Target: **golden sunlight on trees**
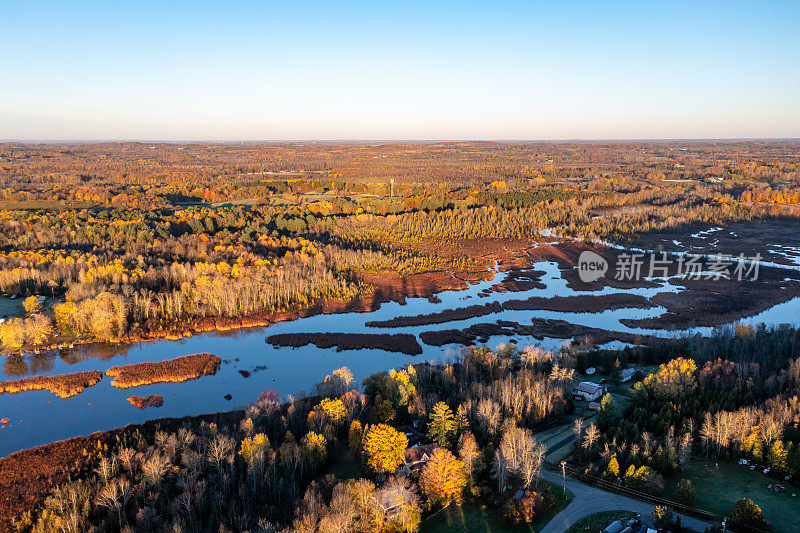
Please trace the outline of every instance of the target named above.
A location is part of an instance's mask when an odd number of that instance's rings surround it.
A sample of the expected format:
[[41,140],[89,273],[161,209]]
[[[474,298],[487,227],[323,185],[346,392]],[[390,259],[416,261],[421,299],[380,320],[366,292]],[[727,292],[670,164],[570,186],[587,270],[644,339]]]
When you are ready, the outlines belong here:
[[658,372],[651,374],[645,378],[644,383],[655,395],[665,398],[682,399],[689,397],[695,389],[697,385],[695,377],[697,366],[693,360],[685,358],[675,358],[664,364],[660,365]]
[[391,473],[402,463],[405,451],[408,445],[408,440],[405,435],[386,424],[378,424],[370,426],[367,430],[364,442],[364,453],[367,466],[377,473]]
[[442,447],[448,448],[455,434],[456,424],[453,412],[447,404],[443,402],[439,402],[434,405],[432,414],[428,423],[428,436]]
[[437,448],[423,468],[419,481],[421,491],[429,500],[446,503],[452,499],[459,499],[466,482],[464,468],[464,464],[453,455],[450,451],[443,448]]

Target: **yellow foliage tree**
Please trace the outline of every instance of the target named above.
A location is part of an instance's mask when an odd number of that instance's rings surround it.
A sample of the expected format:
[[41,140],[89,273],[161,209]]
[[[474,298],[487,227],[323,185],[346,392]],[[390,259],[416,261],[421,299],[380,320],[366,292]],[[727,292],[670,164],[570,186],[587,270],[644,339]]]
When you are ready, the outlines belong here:
[[347,410],[341,399],[331,399],[325,398],[320,402],[319,407],[327,419],[334,423],[338,424],[344,421],[347,416]]
[[326,438],[322,435],[310,430],[302,440],[303,451],[308,459],[314,466],[318,466],[325,462],[327,455],[326,447],[327,443]]
[[688,397],[695,390],[696,386],[695,373],[697,369],[696,363],[692,360],[687,358],[677,358],[659,366],[659,371],[646,377],[644,383],[653,393],[664,398],[681,399]]
[[252,437],[248,437],[243,440],[241,446],[240,455],[249,463],[253,461],[258,455],[266,452],[270,445],[268,438],[264,433],[257,433]]
[[364,449],[365,459],[368,467],[379,473],[388,473],[393,471],[402,463],[405,450],[408,445],[408,440],[405,435],[386,424],[378,424],[369,427],[365,436]]
[[24,300],[23,305],[25,312],[30,314],[37,310],[40,305],[39,296],[29,296]]
[[441,448],[437,448],[423,469],[419,481],[422,492],[429,500],[446,502],[452,499],[459,499],[466,482],[463,462],[459,460],[448,450]]

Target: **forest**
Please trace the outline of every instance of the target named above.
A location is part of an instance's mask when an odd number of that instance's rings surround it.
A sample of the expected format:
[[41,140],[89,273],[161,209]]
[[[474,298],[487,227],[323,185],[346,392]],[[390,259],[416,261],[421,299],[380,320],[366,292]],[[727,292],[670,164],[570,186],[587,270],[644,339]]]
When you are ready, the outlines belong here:
[[706,225],[796,220],[799,174],[793,143],[722,143],[519,144],[461,143],[414,145],[197,145],[123,143],[73,146],[0,144],[0,292],[25,299],[25,316],[9,317],[0,326],[3,353],[54,343],[178,338],[202,331],[268,323],[288,312],[307,312],[332,301],[371,303],[380,289],[373,273],[468,272],[487,268],[474,249],[447,252],[450,244],[472,240],[557,238],[634,244],[646,236]]

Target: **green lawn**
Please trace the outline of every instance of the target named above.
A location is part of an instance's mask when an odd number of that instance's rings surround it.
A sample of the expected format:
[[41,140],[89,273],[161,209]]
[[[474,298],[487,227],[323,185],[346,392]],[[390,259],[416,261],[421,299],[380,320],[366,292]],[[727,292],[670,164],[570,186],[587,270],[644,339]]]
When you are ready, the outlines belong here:
[[[546,513],[538,517],[532,524],[513,527],[503,525],[496,514],[494,509],[482,508],[474,505],[450,506],[443,511],[423,522],[420,529],[420,533],[448,533],[465,531],[472,532],[496,533],[513,532],[518,533],[529,532],[534,533],[542,528],[557,514],[566,507],[567,501],[564,497],[563,488],[545,481],[540,481],[539,489],[550,490],[556,497],[555,505]],[[572,495],[568,491],[567,496],[571,499]]]
[[[722,515],[727,515],[738,500],[746,496],[760,506],[766,519],[772,522],[772,532],[777,533],[797,533],[798,511],[800,507],[800,490],[786,483],[781,482],[786,488],[786,492],[779,494],[768,492],[767,486],[777,481],[756,471],[752,471],[746,466],[728,463],[720,463],[717,470],[714,462],[698,461],[690,464],[683,476],[691,480],[696,492],[695,506]],[[681,476],[677,476],[666,485],[664,495],[670,499],[676,485]],[[799,496],[793,497],[793,492]]]
[[628,511],[605,511],[592,514],[583,518],[571,526],[565,533],[599,533],[611,523],[618,520],[627,520],[631,518],[635,518],[638,514]]

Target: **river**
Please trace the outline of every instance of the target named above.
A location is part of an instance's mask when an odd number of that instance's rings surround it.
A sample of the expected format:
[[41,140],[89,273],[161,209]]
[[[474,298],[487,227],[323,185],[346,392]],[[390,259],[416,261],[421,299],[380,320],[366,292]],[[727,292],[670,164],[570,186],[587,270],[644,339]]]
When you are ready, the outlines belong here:
[[[575,291],[569,287],[556,263],[545,261],[532,264],[532,268],[546,273],[539,279],[546,287],[522,292],[492,292],[487,298],[479,295],[506,276],[500,272],[494,280],[480,282],[462,291],[445,291],[437,295],[440,301],[433,303],[426,298],[408,299],[404,305],[395,302],[385,303],[375,312],[319,315],[262,327],[202,334],[176,341],[163,340],[124,345],[93,344],[55,351],[7,358],[0,373],[0,380],[37,375],[51,375],[89,370],[104,371],[114,365],[163,360],[197,352],[212,352],[224,360],[218,374],[183,383],[164,383],[121,390],[110,386],[111,379],[105,376],[100,383],[71,398],[62,399],[48,391],[32,391],[15,394],[0,394],[0,418],[11,419],[0,432],[0,455],[70,437],[158,418],[218,412],[246,406],[266,390],[276,390],[283,398],[310,389],[334,369],[345,366],[351,369],[358,383],[369,374],[426,360],[442,361],[452,358],[462,347],[454,345],[436,347],[423,344],[423,355],[412,356],[375,349],[367,349],[339,352],[310,345],[299,348],[276,348],[265,342],[265,335],[298,332],[388,333],[409,333],[418,336],[420,332],[441,329],[462,329],[473,324],[507,320],[527,325],[537,318],[561,319],[572,323],[613,331],[667,336],[676,332],[630,328],[621,323],[620,319],[655,317],[666,311],[662,306],[647,309],[629,308],[588,313],[504,310],[490,315],[429,326],[386,328],[366,327],[365,322],[436,312],[482,303],[532,297],[573,296],[584,294],[599,295],[625,292],[651,298],[660,292],[678,292],[682,288],[659,280],[656,287],[625,290],[607,287],[600,291]],[[784,322],[800,323],[800,298],[794,298],[747,320],[772,324]],[[141,410],[129,404],[125,399],[133,394],[141,396],[156,394],[164,397],[164,407]],[[556,349],[568,339],[561,338],[537,339],[515,336],[519,345],[532,344]],[[505,336],[490,338],[488,344],[494,346],[510,339]],[[708,334],[712,328],[697,328],[685,332]],[[244,377],[239,370],[250,372],[250,377]]]

